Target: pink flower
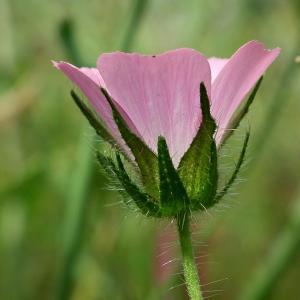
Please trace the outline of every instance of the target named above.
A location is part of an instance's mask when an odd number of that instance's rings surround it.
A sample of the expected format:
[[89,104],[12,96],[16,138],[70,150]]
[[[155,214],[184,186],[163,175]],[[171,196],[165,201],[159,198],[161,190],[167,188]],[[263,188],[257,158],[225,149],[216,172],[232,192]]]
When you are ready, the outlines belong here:
[[215,137],[216,145],[220,144],[234,114],[243,101],[247,94],[270,65],[280,53],[279,47],[268,51],[260,42],[250,41],[237,50],[229,59],[209,58],[194,50],[185,48],[167,52],[156,56],[141,55],[134,53],[130,54],[119,52],[109,53],[100,55],[97,64],[97,68],[78,68],[66,62],[57,62],[53,64],[81,89],[100,118],[105,125],[107,130],[125,151],[130,152],[124,142],[114,121],[110,106],[101,92],[100,87],[105,88],[113,99],[115,104],[131,131],[137,135],[152,151],[156,153],[158,135],[165,137],[175,167],[177,167],[184,154],[188,149],[199,128],[202,118],[199,99],[199,88],[200,82],[204,82],[211,104],[211,113],[218,127]]

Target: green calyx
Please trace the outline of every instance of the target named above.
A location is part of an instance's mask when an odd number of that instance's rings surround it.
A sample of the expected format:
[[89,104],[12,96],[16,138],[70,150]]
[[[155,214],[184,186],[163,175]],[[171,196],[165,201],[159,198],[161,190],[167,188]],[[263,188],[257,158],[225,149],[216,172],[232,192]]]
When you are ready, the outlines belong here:
[[[160,135],[157,145],[157,155],[135,134],[130,130],[115,103],[105,89],[101,88],[101,91],[107,100],[112,110],[113,117],[123,139],[133,154],[135,161],[130,160],[122,150],[116,146],[110,134],[92,112],[79,98],[72,90],[72,96],[78,106],[99,135],[105,140],[111,143],[116,153],[115,160],[97,152],[97,159],[108,175],[118,181],[121,186],[121,192],[124,196],[124,202],[132,207],[132,203],[142,214],[152,217],[160,218],[165,217],[174,218],[183,213],[194,211],[205,210],[220,201],[226,194],[235,181],[244,161],[250,133],[247,133],[236,167],[223,188],[218,190],[217,146],[214,139],[216,124],[210,113],[210,104],[205,85],[200,83],[200,103],[202,115],[201,125],[189,148],[183,156],[177,169],[173,164],[165,138]],[[247,112],[260,84],[260,80],[251,94],[245,106],[235,120],[234,126],[237,127],[241,119]],[[130,175],[137,173],[140,178],[135,178]],[[121,156],[127,159],[124,163]]]
[[[177,169],[174,167],[165,138],[161,136],[158,138],[157,151],[157,156],[148,148],[138,136],[131,132],[122,116],[106,90],[101,89],[112,109],[114,119],[123,138],[126,143],[131,150],[140,172],[142,187],[135,183],[128,174],[117,150],[116,162],[99,154],[98,155],[98,160],[104,169],[118,180],[127,195],[135,204],[138,209],[145,215],[156,217],[175,217],[182,212],[202,210],[212,205],[216,194],[218,177],[217,166],[217,151],[215,142],[213,137],[216,129],[216,125],[210,113],[210,104],[206,89],[203,83],[200,84],[200,102],[202,114],[202,120],[201,125],[190,147],[183,157]],[[128,204],[128,200],[124,203]]]

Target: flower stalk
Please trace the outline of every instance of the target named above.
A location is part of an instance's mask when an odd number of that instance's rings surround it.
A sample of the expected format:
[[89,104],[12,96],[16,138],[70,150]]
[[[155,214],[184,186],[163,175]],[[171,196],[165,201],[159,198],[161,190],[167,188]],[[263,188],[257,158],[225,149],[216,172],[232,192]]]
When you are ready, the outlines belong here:
[[200,287],[200,282],[196,262],[194,256],[190,228],[190,212],[186,212],[178,215],[177,218],[177,227],[181,249],[182,257],[183,270],[187,288],[188,293],[191,300],[201,300],[203,299]]

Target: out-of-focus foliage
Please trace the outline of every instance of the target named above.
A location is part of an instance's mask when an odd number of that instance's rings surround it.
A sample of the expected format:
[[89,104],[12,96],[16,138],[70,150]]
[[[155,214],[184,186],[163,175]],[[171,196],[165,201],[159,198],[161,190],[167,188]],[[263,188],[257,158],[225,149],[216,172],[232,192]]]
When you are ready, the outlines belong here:
[[[57,292],[57,283],[63,263],[64,223],[67,213],[66,196],[73,187],[70,177],[75,167],[79,141],[86,122],[70,99],[69,92],[72,85],[50,65],[52,59],[69,60],[59,35],[61,26],[66,20],[72,20],[79,58],[92,67],[101,52],[118,50],[124,34],[124,26],[130,14],[131,2],[122,0],[74,1],[0,0],[0,211],[0,300],[53,299]],[[244,169],[243,176],[248,179],[234,189],[218,208],[195,216],[195,243],[199,257],[204,296],[215,295],[214,299],[237,299],[256,267],[262,264],[277,235],[285,225],[291,204],[295,201],[296,191],[300,181],[299,115],[300,111],[300,75],[293,57],[300,49],[300,8],[297,0],[229,0],[221,1],[199,0],[184,1],[176,0],[155,0],[149,2],[131,50],[150,54],[181,47],[192,47],[210,56],[227,57],[247,40],[256,39],[263,41],[269,47],[281,46],[281,56],[268,72],[248,116],[223,152],[221,170],[225,177],[233,169],[247,128],[251,123],[251,137],[248,155],[249,163]],[[172,227],[167,221],[156,224],[124,208],[116,191],[111,191],[110,185],[94,159],[92,175],[86,190],[86,208],[78,258],[74,268],[71,298],[75,300],[110,299],[183,299],[184,289],[180,279],[175,233],[165,247],[172,250],[175,260],[164,266],[157,266],[164,249],[157,252],[157,232]],[[292,262],[275,287],[270,300],[300,299],[300,255]],[[161,284],[161,275],[171,264],[170,278]],[[85,129],[86,141],[90,143],[91,131]],[[281,100],[276,99],[281,81]],[[267,128],[261,137],[261,128]],[[92,143],[90,151],[94,151]]]

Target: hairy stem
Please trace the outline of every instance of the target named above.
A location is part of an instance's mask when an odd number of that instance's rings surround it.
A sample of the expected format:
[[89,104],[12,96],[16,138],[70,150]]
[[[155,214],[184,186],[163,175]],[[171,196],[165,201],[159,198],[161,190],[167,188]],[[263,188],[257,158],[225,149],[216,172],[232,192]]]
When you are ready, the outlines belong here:
[[190,212],[185,212],[178,215],[177,220],[177,227],[179,236],[182,255],[182,260],[184,275],[189,296],[191,300],[202,300],[203,298],[201,293],[199,276],[193,252],[191,236],[190,227]]

